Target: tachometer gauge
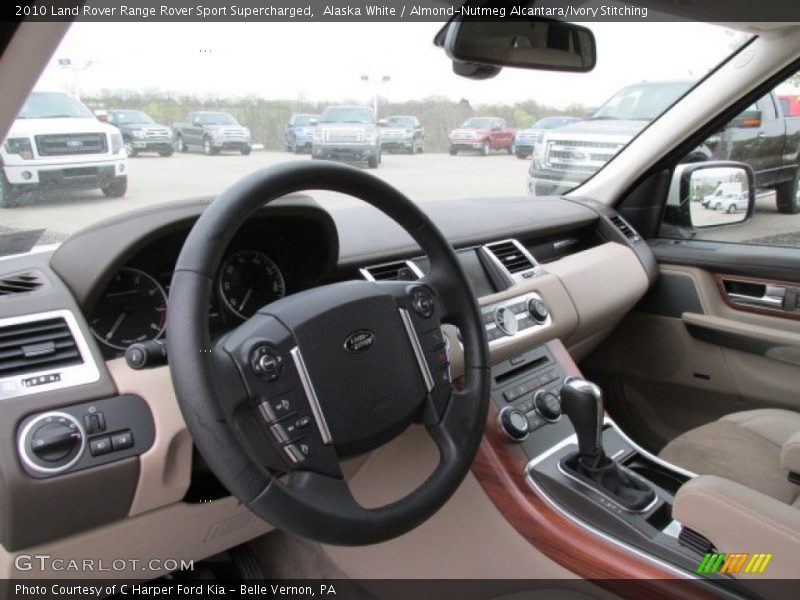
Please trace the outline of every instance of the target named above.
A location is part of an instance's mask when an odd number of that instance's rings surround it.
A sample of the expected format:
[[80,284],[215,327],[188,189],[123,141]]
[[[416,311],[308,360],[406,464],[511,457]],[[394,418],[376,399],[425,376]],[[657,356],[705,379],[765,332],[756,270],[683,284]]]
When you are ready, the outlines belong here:
[[166,322],[167,296],[161,285],[151,276],[141,270],[130,268],[122,268],[113,278],[98,301],[89,323],[94,336],[103,343],[113,348],[123,350],[133,343],[157,339],[163,334]]
[[221,268],[218,284],[221,296],[228,309],[243,319],[254,315],[258,309],[271,302],[281,298],[285,295],[285,286],[283,277],[278,267],[268,256],[261,252],[252,250],[242,250],[233,254],[225,260]]

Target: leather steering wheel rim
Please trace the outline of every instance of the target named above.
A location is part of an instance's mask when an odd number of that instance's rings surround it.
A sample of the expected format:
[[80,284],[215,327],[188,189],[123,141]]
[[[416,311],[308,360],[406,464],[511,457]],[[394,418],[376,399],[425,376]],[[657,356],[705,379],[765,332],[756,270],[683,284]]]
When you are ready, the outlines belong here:
[[[489,398],[489,359],[485,333],[473,290],[450,244],[422,210],[391,185],[354,167],[325,161],[295,162],[268,167],[245,177],[217,197],[194,224],[180,253],[171,282],[167,327],[169,366],[178,402],[194,442],[210,468],[228,490],[258,516],[279,528],[319,542],[344,545],[377,543],[405,533],[426,520],[450,498],[468,473],[482,438]],[[279,344],[294,344],[298,355],[301,349],[314,359],[314,349],[308,342],[312,323],[347,320],[335,317],[352,315],[354,323],[374,309],[373,329],[380,332],[375,348],[355,357],[343,352],[334,359],[357,370],[358,361],[383,361],[402,352],[404,373],[417,372],[420,381],[405,376],[409,390],[424,390],[423,399],[410,398],[398,423],[389,423],[379,432],[351,431],[339,399],[322,398],[325,408],[335,414],[333,442],[324,443],[322,420],[315,419],[312,434],[322,456],[340,457],[336,436],[354,439],[348,450],[378,447],[405,429],[412,419],[423,424],[439,449],[440,461],[433,473],[418,488],[400,500],[379,508],[363,509],[351,496],[344,480],[319,457],[284,469],[275,469],[272,456],[287,448],[268,436],[265,423],[257,423],[260,409],[280,381],[267,381],[253,374],[245,352],[253,352],[252,339],[265,339],[280,354]],[[312,189],[334,191],[359,198],[383,212],[406,230],[430,258],[430,273],[417,282],[345,282],[291,295],[291,302],[278,301],[262,308],[257,314],[212,346],[207,318],[213,283],[227,247],[246,219],[261,207],[284,195]],[[452,323],[461,331],[465,371],[456,391],[440,370],[448,388],[428,386],[419,352],[419,336],[433,334],[442,322]],[[322,392],[342,382],[318,367],[309,374],[320,382]],[[284,352],[282,378],[302,377],[300,365]],[[418,294],[427,295],[435,309],[432,318],[417,309]],[[406,326],[408,349],[393,335]],[[388,318],[393,301],[400,316]],[[279,472],[289,472],[288,482],[278,478]],[[404,363],[416,352],[417,364]],[[282,337],[268,337],[280,328]],[[310,394],[305,399],[314,410]]]

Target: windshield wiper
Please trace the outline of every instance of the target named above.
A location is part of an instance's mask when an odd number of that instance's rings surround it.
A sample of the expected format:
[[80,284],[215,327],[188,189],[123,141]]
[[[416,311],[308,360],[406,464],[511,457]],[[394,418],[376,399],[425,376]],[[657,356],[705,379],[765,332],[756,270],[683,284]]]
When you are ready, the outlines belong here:
[[620,120],[620,118],[619,117],[611,116],[607,116],[603,115],[605,116],[594,116],[589,119],[592,120]]
[[43,117],[37,117],[40,118],[50,119],[59,118],[79,118],[78,116],[69,114],[59,114],[55,115],[50,115]]

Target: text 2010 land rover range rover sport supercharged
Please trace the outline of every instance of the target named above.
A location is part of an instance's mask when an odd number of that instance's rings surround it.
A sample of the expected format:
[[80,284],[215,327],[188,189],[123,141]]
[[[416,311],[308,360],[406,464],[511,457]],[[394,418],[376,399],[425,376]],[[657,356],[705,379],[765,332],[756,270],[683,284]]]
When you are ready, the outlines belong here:
[[[158,119],[204,107],[237,111],[261,135],[274,135],[274,149],[212,159],[195,153],[137,159],[125,200],[58,187],[0,213],[0,497],[0,575],[3,585],[43,577],[157,580],[158,589],[200,579],[230,589],[264,579],[317,579],[358,586],[362,597],[386,597],[383,578],[405,597],[447,597],[465,579],[475,597],[500,597],[546,585],[562,597],[578,582],[585,597],[782,597],[780,585],[797,577],[800,553],[799,488],[800,223],[795,215],[774,211],[775,195],[758,184],[769,139],[754,156],[686,160],[723,131],[768,92],[786,96],[800,69],[798,24],[727,18],[703,1],[688,7],[662,2],[671,15],[718,22],[574,24],[535,19],[430,23],[198,23],[170,25],[170,48],[186,48],[189,40],[214,39],[227,49],[204,62],[204,79],[213,89],[191,87],[135,100]],[[568,110],[580,115],[602,102],[600,95],[644,78],[665,80],[675,71],[703,73],[576,189],[530,199],[523,186],[527,165],[506,153],[450,157],[446,132],[479,114],[516,114],[521,122]],[[6,139],[37,78],[64,76],[56,59],[75,47],[98,53],[130,26],[146,28],[162,23],[24,23],[14,29],[0,59],[0,134]],[[350,104],[370,93],[383,114],[416,114],[426,125],[426,152],[415,156],[369,154],[381,144],[372,110]],[[282,130],[291,114],[309,114],[322,106],[312,157],[286,155]],[[381,48],[396,70],[383,88],[334,89],[334,82],[356,82],[365,48]],[[148,78],[170,83],[181,53],[164,60],[162,48],[141,48],[136,57],[114,56],[131,81],[146,61]],[[121,560],[114,573],[68,572],[19,556]],[[110,106],[114,94],[100,67],[80,72],[81,97]],[[265,90],[241,64],[256,51],[275,60],[274,85]],[[738,196],[735,212],[704,208],[703,199],[719,190]],[[516,67],[541,85],[505,87],[496,70]],[[638,57],[611,71],[600,66],[615,56]],[[287,52],[302,39],[314,39],[317,50]],[[357,154],[343,152],[348,135],[361,139]],[[316,153],[329,143],[341,144],[329,161]],[[758,8],[776,16],[782,5],[765,0]],[[582,77],[581,94],[559,95]]]

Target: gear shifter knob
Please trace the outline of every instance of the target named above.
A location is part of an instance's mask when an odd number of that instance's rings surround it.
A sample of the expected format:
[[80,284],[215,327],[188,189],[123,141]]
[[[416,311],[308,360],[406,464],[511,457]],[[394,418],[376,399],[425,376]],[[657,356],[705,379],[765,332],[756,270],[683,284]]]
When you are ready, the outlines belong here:
[[595,384],[587,380],[579,378],[568,378],[563,385],[560,393],[562,410],[572,423],[577,435],[580,457],[596,457],[603,454],[601,438],[601,431],[603,420],[603,399],[602,390]]

